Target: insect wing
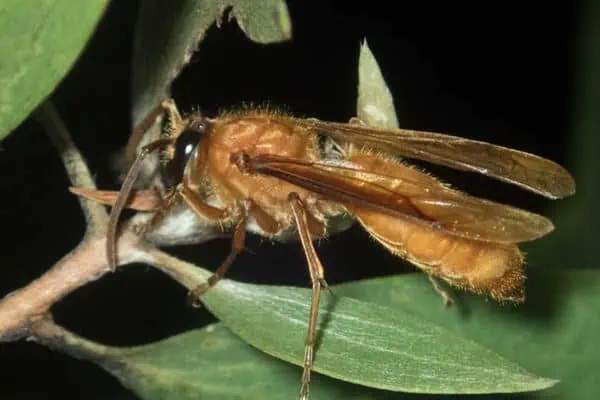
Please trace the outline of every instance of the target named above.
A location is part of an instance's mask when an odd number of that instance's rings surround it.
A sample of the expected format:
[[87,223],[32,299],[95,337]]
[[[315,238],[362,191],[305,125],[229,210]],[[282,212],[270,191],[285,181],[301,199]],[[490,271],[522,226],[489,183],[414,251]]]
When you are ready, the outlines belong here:
[[294,119],[293,123],[314,130],[320,134],[328,136],[341,143],[351,142],[391,154],[433,163],[461,170],[476,172],[514,185],[552,199],[569,196],[575,192],[575,183],[571,175],[561,166],[547,159],[528,153],[488,143],[432,132],[398,129],[388,130],[361,125],[327,122],[311,119]]
[[503,243],[516,243],[534,240],[547,234],[554,229],[552,222],[545,217],[513,207],[474,197],[452,189],[426,174],[411,169],[411,175],[406,179],[385,175],[346,165],[337,165],[325,162],[308,162],[291,158],[271,155],[260,155],[252,158],[251,163],[252,170],[281,179],[319,194],[330,200],[339,202],[351,207],[364,207],[399,218],[405,218],[426,226],[444,230],[451,234],[475,240]]

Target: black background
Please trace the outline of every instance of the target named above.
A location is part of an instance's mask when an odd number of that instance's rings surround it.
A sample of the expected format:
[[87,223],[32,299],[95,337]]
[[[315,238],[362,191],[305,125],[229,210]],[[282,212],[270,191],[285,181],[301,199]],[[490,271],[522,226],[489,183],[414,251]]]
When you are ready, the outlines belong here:
[[[198,106],[207,114],[248,101],[284,106],[295,114],[342,122],[354,115],[357,77],[357,61],[360,43],[366,37],[394,96],[401,127],[444,132],[496,143],[543,155],[568,167],[567,145],[577,2],[565,2],[554,8],[541,1],[499,5],[417,5],[413,2],[395,2],[369,1],[360,6],[331,1],[290,1],[289,5],[294,29],[293,42],[264,46],[249,42],[234,22],[210,30],[198,53],[173,85],[173,94],[181,110]],[[76,199],[66,191],[69,184],[57,154],[37,124],[29,119],[1,144],[0,159],[3,205],[0,209],[3,237],[0,246],[3,261],[0,276],[2,295],[31,282],[79,242],[85,227]],[[126,143],[130,122],[131,47],[137,2],[113,1],[93,38],[72,71],[54,94],[54,99],[101,188],[117,188],[116,176],[110,167],[110,156]],[[114,345],[141,344],[203,325],[213,318],[205,311],[185,306],[185,289],[150,267],[139,265],[120,270],[80,289],[52,308],[58,322],[87,338]],[[58,398],[69,394],[86,398],[136,398],[100,369],[29,342],[0,344],[0,398]],[[410,266],[393,258],[356,227],[319,245],[318,249],[330,283],[413,270]],[[252,236],[246,246],[254,253],[241,255],[228,277],[249,282],[308,286],[308,276],[300,245],[274,245]],[[469,192],[543,213],[549,201],[503,184],[474,175],[430,168],[447,180]],[[224,239],[206,245],[172,249],[180,256],[213,269],[226,256],[230,243]]]

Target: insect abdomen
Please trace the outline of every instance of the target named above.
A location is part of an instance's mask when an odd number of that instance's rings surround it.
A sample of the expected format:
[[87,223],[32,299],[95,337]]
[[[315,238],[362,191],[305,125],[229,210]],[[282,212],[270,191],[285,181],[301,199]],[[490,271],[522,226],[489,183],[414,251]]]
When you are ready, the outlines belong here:
[[[524,275],[522,271],[524,257],[516,245],[482,241],[459,236],[434,226],[429,227],[406,218],[394,216],[362,207],[347,205],[348,208],[371,235],[393,253],[409,261],[430,274],[440,278],[459,288],[480,294],[486,294],[499,301],[523,301]],[[356,149],[349,151],[348,160],[366,170],[396,179],[378,180],[368,175],[364,178],[395,192],[397,185],[402,187],[407,196],[423,196],[423,191],[416,190],[421,181],[424,187],[434,187],[443,185],[433,177],[399,162],[364,150]]]
[[404,258],[427,272],[444,280],[457,287],[477,293],[488,295],[499,301],[514,301],[519,302],[523,300],[524,275],[522,271],[524,257],[516,245],[506,245],[476,241],[455,236],[433,228],[424,227],[408,220],[404,220],[364,209],[353,209],[354,213],[361,224],[374,238],[394,254]]

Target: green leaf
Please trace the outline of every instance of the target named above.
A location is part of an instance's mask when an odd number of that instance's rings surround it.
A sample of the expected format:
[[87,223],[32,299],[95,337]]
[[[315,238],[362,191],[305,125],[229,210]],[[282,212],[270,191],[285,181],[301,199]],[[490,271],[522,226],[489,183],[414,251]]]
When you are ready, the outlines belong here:
[[[298,397],[300,377],[299,369],[286,363],[266,355],[246,344],[221,324],[214,324],[202,329],[190,331],[153,344],[130,348],[86,346],[85,357],[96,362],[113,375],[125,386],[145,400],[223,399],[288,399]],[[356,386],[321,376],[316,376],[312,385],[312,391],[315,399],[357,399],[387,398],[391,393],[365,389],[357,393]]]
[[526,302],[521,306],[501,306],[494,302],[463,293],[455,293],[456,304],[448,310],[442,310],[441,299],[432,289],[427,277],[422,274],[413,274],[345,284],[336,287],[336,293],[384,305],[393,309],[409,312],[448,329],[457,335],[474,340],[517,362],[534,373],[560,380],[559,384],[548,390],[528,394],[526,398],[598,398],[600,386],[594,371],[600,370],[600,350],[597,336],[600,331],[600,271],[579,269],[573,270],[530,268]]
[[[492,393],[536,390],[551,386],[554,381],[532,375],[517,365],[480,345],[400,310],[339,296],[332,297],[325,295],[321,302],[318,330],[318,344],[314,370],[331,377],[366,386],[396,391],[419,393]],[[229,281],[222,281],[206,294],[204,301],[209,310],[245,341],[271,355],[297,365],[302,365],[311,291],[299,288],[253,285]]]
[[66,0],[25,1],[19,0],[4,0],[0,6],[0,94],[0,141],[24,120],[55,88],[71,68],[89,39],[102,15],[109,0],[70,1]]
[[361,46],[359,59],[358,80],[357,115],[360,119],[368,125],[386,128],[398,128],[398,123],[393,98],[389,89],[384,79],[379,66],[366,41]]
[[577,184],[577,190],[574,196],[549,205],[547,208],[557,229],[547,240],[541,241],[533,249],[536,255],[540,254],[552,265],[568,264],[576,253],[578,265],[593,268],[600,267],[597,261],[597,248],[600,235],[600,219],[597,212],[597,205],[600,200],[600,188],[597,172],[600,168],[600,159],[597,152],[600,147],[600,91],[600,53],[597,48],[600,41],[600,2],[593,0],[581,1],[574,23],[572,61],[572,85],[568,108],[570,115],[570,122],[565,131],[565,150],[568,157],[563,163],[574,176]]
[[[206,303],[239,337],[233,334],[221,324],[175,336],[153,344],[129,348],[113,348],[80,339],[65,342],[70,348],[66,351],[99,364],[145,400],[162,399],[296,398],[300,385],[301,369],[268,356],[241,341],[240,337],[267,353],[297,365],[301,365],[310,291],[304,289],[244,284],[226,280],[221,282],[205,296]],[[320,342],[316,358],[316,370],[336,378],[389,390],[428,393],[485,393],[525,391],[547,388],[556,382],[532,375],[522,368],[480,345],[403,312],[337,295],[325,297],[320,320]],[[398,398],[391,392],[356,386],[314,373],[312,391],[315,399],[359,398]],[[351,291],[353,295],[363,285],[367,287],[384,281],[376,280],[340,287],[340,291]],[[437,298],[436,311],[446,314]],[[198,269],[196,276],[206,275],[206,271]]]
[[197,49],[207,30],[214,23],[221,24],[221,19],[225,10],[231,7],[229,18],[234,18],[242,29],[251,40],[265,44],[283,41],[291,38],[291,23],[285,0],[180,0],[169,2],[148,0],[141,2],[138,22],[136,27],[133,62],[133,97],[134,107],[133,116],[134,126],[140,123],[161,100],[169,97],[169,86]]

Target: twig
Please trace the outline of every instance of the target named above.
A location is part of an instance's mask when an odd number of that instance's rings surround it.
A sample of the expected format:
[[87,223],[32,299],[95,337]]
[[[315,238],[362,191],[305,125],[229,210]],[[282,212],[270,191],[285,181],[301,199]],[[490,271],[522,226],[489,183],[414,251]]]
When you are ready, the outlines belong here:
[[[64,339],[67,331],[53,324],[49,313],[50,307],[76,289],[99,278],[109,271],[106,254],[106,231],[108,216],[103,205],[93,200],[80,197],[80,201],[87,223],[87,228],[85,236],[79,245],[54,265],[43,275],[26,286],[11,293],[0,300],[0,341],[13,341],[32,335],[51,347],[59,346],[52,341],[60,336]],[[188,288],[193,288],[199,285],[209,276],[209,272],[171,256],[153,247],[158,244],[155,239],[163,237],[173,241],[172,232],[158,232],[151,242],[143,242],[129,227],[149,215],[141,215],[125,226],[118,240],[118,253],[119,267],[134,262],[145,262],[163,271]],[[46,103],[37,112],[37,116],[60,153],[68,175],[73,185],[82,188],[95,189],[95,185],[83,157],[71,139],[66,127],[52,104]],[[191,230],[183,232],[195,240],[199,238],[207,240],[221,234],[210,231],[202,235]]]
[[[68,176],[73,186],[81,187],[91,189],[97,188],[83,157],[69,135],[68,130],[54,106],[50,101],[46,101],[36,111],[35,116],[44,128],[61,157]],[[98,238],[105,235],[108,219],[108,215],[104,207],[100,204],[80,197],[79,200],[84,213],[87,224],[87,234],[94,232]]]
[[207,280],[210,276],[211,272],[192,264],[179,259],[155,248],[148,248],[147,253],[148,258],[146,262],[150,265],[160,270],[178,282],[183,286],[191,290],[195,288],[201,283]]
[[[66,255],[39,278],[24,287],[9,294],[0,301],[0,341],[8,341],[17,340],[28,334],[33,324],[46,314],[52,305],[76,289],[89,282],[97,279],[108,271],[105,253],[105,235],[108,216],[102,205],[86,199],[80,198],[81,205],[87,222],[87,230],[84,239],[73,251]],[[60,153],[69,177],[73,184],[94,189],[95,184],[82,156],[72,141],[67,129],[53,106],[47,103],[38,110],[37,115]],[[146,260],[146,253],[141,249],[139,238],[129,231],[125,231],[119,241],[121,250],[119,257],[122,264]]]
[[93,360],[104,356],[108,356],[113,349],[81,337],[56,324],[52,319],[50,315],[45,315],[37,321],[32,324],[30,336],[27,339],[41,344],[51,349],[63,352],[75,358],[85,360]]
[[[10,341],[19,339],[28,334],[31,324],[48,312],[52,305],[76,289],[99,278],[109,271],[105,253],[105,238],[85,240],[70,253],[66,255],[39,278],[22,288],[11,293],[0,301],[0,341]],[[125,231],[119,241],[121,250],[119,254],[120,264],[122,265],[134,262],[148,262],[148,256],[140,247],[139,238],[129,231]]]

